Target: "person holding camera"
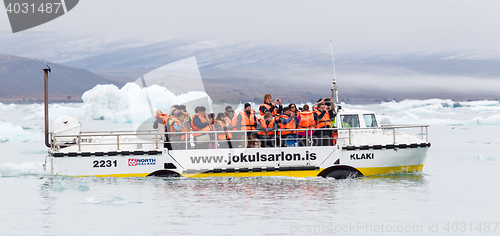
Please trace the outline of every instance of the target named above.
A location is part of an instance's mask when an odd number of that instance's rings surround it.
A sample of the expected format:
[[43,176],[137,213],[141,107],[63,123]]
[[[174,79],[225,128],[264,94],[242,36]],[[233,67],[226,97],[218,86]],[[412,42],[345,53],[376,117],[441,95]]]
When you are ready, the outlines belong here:
[[331,134],[331,130],[326,130],[331,128],[331,120],[335,118],[335,115],[331,106],[332,105],[329,98],[323,98],[317,105],[317,109],[314,113],[314,117],[316,128],[321,129],[326,129],[324,130],[319,130],[313,135],[317,138],[316,146],[330,146],[331,140],[330,141]]
[[274,102],[270,102],[272,101],[272,95],[268,93],[264,95],[264,101],[259,108],[260,113],[262,118],[264,116],[266,112],[270,112],[276,121],[280,120],[279,119],[279,114],[281,114],[283,108],[281,100],[278,98],[275,99]]

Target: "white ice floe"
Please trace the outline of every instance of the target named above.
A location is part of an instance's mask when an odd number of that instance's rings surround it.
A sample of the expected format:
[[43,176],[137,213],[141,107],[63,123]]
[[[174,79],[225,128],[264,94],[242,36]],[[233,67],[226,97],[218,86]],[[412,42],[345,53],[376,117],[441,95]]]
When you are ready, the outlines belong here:
[[458,102],[448,99],[438,99],[416,100],[411,100],[407,99],[399,102],[393,101],[380,103],[377,107],[386,109],[392,111],[424,111],[421,113],[429,113],[429,109],[431,111],[448,110],[452,109],[469,110],[473,111],[482,110],[500,110],[500,105],[499,101],[492,101],[486,100],[478,101],[462,102]]
[[[466,102],[457,102],[452,100],[436,99],[430,99],[426,100],[409,100],[385,102],[375,107],[382,110],[381,118],[385,123],[389,122],[393,124],[420,124],[443,125],[500,125],[500,105],[499,101],[490,101],[486,100]],[[385,115],[384,110],[391,114]],[[475,118],[469,118],[475,116]]]
[[22,127],[18,125],[16,126],[15,126],[10,123],[2,123],[4,124],[0,124],[0,143],[2,143],[14,141],[27,141],[34,138],[33,134],[29,132],[24,131]]
[[46,173],[43,169],[43,162],[37,161],[39,162],[35,162],[17,163],[11,162],[3,164],[0,165],[0,177],[9,177],[13,176],[30,175],[47,174]]
[[[109,120],[120,123],[131,123],[135,122],[139,123],[153,116],[155,110],[160,109],[167,113],[173,104],[183,104],[198,100],[203,100],[208,101],[208,95],[203,92],[189,92],[185,94],[176,95],[164,87],[157,85],[153,85],[149,87],[143,88],[134,83],[127,83],[124,87],[120,89],[114,85],[98,85],[83,94],[82,98],[84,103],[81,107],[77,109],[75,115],[77,119],[84,120]],[[188,111],[195,108],[188,105]],[[151,107],[149,106],[148,97],[151,102]]]
[[[77,109],[73,107],[68,106],[61,104],[53,104],[49,105],[49,118],[50,120],[54,120],[59,117],[65,115],[74,116]],[[33,114],[28,116],[23,119],[28,120],[43,120],[44,118],[44,105],[42,104],[36,104],[36,106],[32,106],[30,107],[31,108],[25,109],[28,113],[31,109],[31,112],[35,112]]]
[[9,111],[15,108],[16,106],[15,104],[11,104],[7,105],[2,103],[0,103],[0,112],[7,111]]
[[91,204],[113,205],[120,205],[132,203],[135,204],[139,204],[143,202],[137,201],[129,201],[125,199],[118,197],[89,197],[85,199],[87,200],[86,201]]

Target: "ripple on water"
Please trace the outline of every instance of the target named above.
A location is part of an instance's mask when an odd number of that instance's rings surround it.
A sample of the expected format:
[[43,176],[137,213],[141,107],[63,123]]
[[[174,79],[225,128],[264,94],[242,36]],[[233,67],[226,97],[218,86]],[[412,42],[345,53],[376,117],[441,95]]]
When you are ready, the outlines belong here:
[[86,200],[89,204],[108,205],[116,205],[135,204],[142,204],[142,202],[138,201],[130,201],[120,197],[112,196],[114,197],[90,197],[86,198]]

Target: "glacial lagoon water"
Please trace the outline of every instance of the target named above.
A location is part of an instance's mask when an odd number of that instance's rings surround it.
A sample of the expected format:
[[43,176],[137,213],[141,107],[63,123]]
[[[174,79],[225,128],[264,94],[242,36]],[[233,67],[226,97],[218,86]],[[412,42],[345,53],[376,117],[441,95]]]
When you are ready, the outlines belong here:
[[[465,106],[445,106],[442,101],[429,100],[424,104],[416,101],[360,106],[354,107],[377,111],[381,118],[392,123],[430,123],[429,138],[432,145],[422,172],[418,173],[389,175],[343,180],[316,178],[289,178],[281,177],[178,179],[160,178],[74,178],[46,175],[42,166],[47,151],[43,143],[43,121],[36,117],[27,119],[39,110],[39,105],[0,105],[0,235],[236,235],[491,235],[498,235],[500,231],[500,187],[500,123],[498,117],[500,106],[494,100],[487,104],[461,104]],[[121,126],[106,120],[81,120],[84,129],[112,128]],[[59,108],[70,112],[82,104],[60,104],[52,107],[56,115]]]

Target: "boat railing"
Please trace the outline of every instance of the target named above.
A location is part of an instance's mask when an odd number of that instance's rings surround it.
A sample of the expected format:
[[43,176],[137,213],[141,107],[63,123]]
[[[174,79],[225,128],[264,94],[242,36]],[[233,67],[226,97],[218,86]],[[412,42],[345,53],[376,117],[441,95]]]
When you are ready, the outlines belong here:
[[[429,142],[428,135],[428,131],[429,125],[419,124],[382,124],[381,127],[384,131],[390,130],[392,131],[393,139],[393,144],[396,144],[396,137],[397,129],[404,128],[420,128],[420,133],[419,133],[422,140],[424,140],[424,133],[425,135],[425,142]],[[425,133],[424,131],[425,128]]]
[[[167,148],[175,150],[200,149],[239,148],[274,147],[320,146],[331,146],[337,144],[340,139],[345,139],[349,145],[353,145],[353,136],[358,133],[378,130],[392,136],[392,142],[396,144],[396,137],[400,129],[420,128],[420,139],[428,143],[428,129],[429,125],[383,125],[379,127],[355,128],[324,128],[302,129],[280,129],[273,131],[267,131],[272,135],[259,135],[258,132],[266,132],[261,130],[248,130],[207,131],[173,132],[163,132],[156,130],[120,131],[105,131],[93,132],[85,131],[75,135],[58,135],[51,133],[51,150],[57,150],[64,147],[75,145],[78,147],[78,151],[82,151],[82,146],[95,145],[102,145],[113,146],[118,150],[124,146],[136,145],[136,149],[142,149],[145,145],[149,145],[149,148],[160,149]],[[233,136],[229,139],[221,140],[218,136]]]

